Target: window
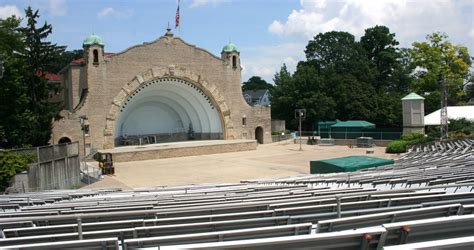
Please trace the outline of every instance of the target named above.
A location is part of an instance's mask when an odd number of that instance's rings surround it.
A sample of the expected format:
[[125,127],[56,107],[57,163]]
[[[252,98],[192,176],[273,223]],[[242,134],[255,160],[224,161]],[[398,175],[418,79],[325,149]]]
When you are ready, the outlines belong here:
[[99,63],[98,54],[98,50],[96,49],[94,50],[93,51],[93,62],[94,64],[98,64]]
[[232,62],[233,68],[237,68],[237,57],[235,56],[232,57]]
[[242,120],[242,126],[244,126],[245,128],[246,124],[246,117],[243,117]]

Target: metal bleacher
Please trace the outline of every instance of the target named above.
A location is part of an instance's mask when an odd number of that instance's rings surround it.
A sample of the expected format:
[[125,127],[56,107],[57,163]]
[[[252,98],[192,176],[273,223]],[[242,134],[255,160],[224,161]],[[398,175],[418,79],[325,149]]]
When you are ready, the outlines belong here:
[[248,180],[231,184],[215,184],[172,187],[140,188],[129,192],[116,189],[90,190],[60,190],[32,193],[4,195],[0,197],[0,248],[31,249],[136,249],[140,248],[163,249],[384,249],[396,249],[400,246],[428,249],[432,246],[445,246],[452,249],[472,246],[474,234],[474,162],[472,147],[474,140],[466,139],[413,148],[393,164],[352,173],[342,173],[296,176],[276,179]]

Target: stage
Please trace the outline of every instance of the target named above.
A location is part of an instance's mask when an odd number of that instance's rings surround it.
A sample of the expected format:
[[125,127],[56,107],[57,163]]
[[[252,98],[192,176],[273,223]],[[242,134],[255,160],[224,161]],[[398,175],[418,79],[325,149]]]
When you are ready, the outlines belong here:
[[165,143],[150,144],[138,146],[137,145],[131,146],[122,146],[111,149],[99,150],[100,153],[112,153],[114,162],[120,162],[135,161],[170,158],[189,156],[204,155],[233,152],[256,150],[257,144],[256,140],[247,140],[239,139],[237,140],[214,140],[192,141],[175,142]]

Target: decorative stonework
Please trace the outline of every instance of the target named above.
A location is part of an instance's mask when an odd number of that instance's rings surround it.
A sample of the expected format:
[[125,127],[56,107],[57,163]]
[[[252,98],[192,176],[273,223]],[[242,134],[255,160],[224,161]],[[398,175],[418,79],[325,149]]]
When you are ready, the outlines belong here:
[[138,88],[141,88],[143,83],[146,83],[152,80],[157,80],[163,78],[175,78],[183,80],[195,86],[211,99],[211,101],[218,111],[223,129],[224,139],[235,139],[236,137],[232,120],[230,118],[230,112],[224,98],[220,93],[216,86],[207,82],[199,75],[191,71],[184,68],[177,68],[173,65],[169,65],[167,68],[157,67],[150,69],[143,73],[138,75],[133,79],[124,85],[111,104],[111,106],[106,118],[104,133],[104,148],[114,148],[114,136],[116,121],[119,115],[122,106]]

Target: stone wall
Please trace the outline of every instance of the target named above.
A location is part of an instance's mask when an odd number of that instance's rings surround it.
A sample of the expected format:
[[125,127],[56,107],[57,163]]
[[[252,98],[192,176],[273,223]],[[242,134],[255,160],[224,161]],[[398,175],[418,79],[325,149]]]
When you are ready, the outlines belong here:
[[271,120],[271,131],[274,132],[284,132],[286,129],[286,124],[285,120]]
[[[231,59],[222,54],[222,59],[213,55],[207,51],[188,44],[179,38],[168,35],[152,42],[134,46],[122,52],[107,57],[103,57],[104,47],[97,45],[92,45],[86,49],[86,62],[83,68],[85,80],[83,84],[76,83],[81,79],[71,77],[71,87],[87,86],[88,90],[87,100],[71,116],[76,117],[87,116],[90,126],[90,136],[85,143],[91,143],[92,147],[98,149],[114,147],[115,133],[115,127],[121,105],[131,93],[143,83],[149,80],[164,77],[175,77],[191,83],[203,91],[212,101],[220,113],[224,131],[224,138],[228,140],[244,138],[249,139],[255,139],[255,131],[256,127],[262,127],[264,132],[264,143],[271,143],[270,107],[250,107],[243,98],[241,88],[241,67],[232,67]],[[70,130],[76,130],[78,126],[71,124],[73,128],[68,128],[69,122],[63,121],[64,125],[54,126],[55,137],[65,134],[70,134],[72,140],[81,140],[81,135]],[[92,64],[92,50],[99,50],[99,64]],[[242,117],[246,117],[247,123],[242,126]],[[74,94],[72,90],[68,92]]]
[[222,143],[211,145],[200,145],[185,147],[174,147],[171,145],[165,148],[151,148],[147,149],[133,150],[125,152],[117,152],[113,153],[113,158],[114,162],[138,161],[143,160],[161,159],[168,158],[202,155],[214,154],[221,153],[234,152],[256,150],[257,144],[255,141],[239,142],[235,142],[229,141],[229,143]]

